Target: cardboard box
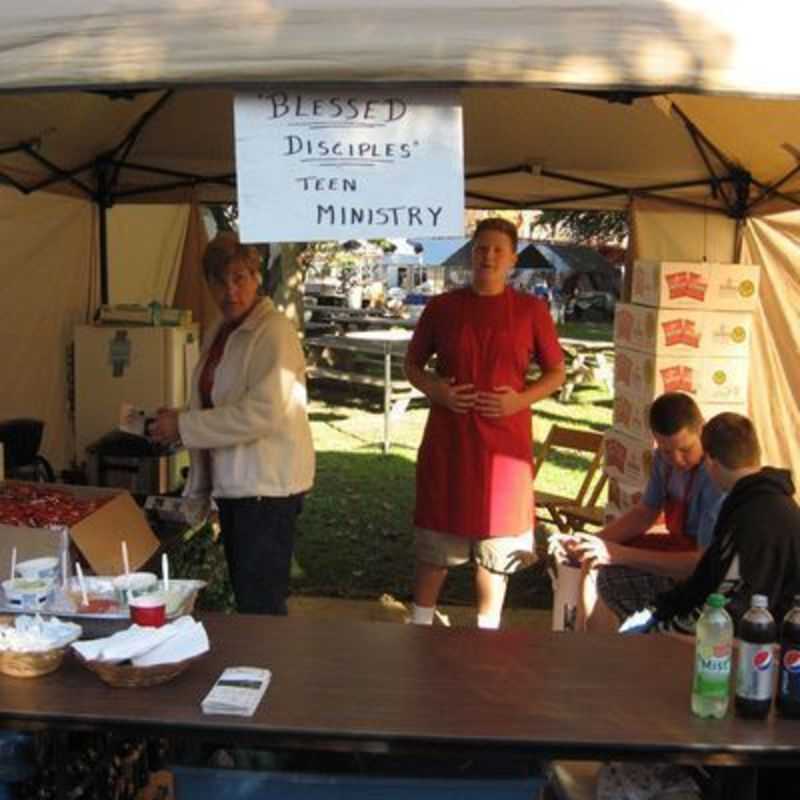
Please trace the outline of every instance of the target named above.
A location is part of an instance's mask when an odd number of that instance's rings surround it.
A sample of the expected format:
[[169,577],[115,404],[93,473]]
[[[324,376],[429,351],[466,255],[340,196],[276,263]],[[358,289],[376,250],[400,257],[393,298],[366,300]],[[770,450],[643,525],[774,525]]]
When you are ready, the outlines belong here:
[[756,308],[758,301],[760,268],[755,265],[748,265],[696,262],[660,262],[639,260],[634,263],[632,282],[632,302],[648,306],[671,309],[684,309],[742,311],[752,312]]
[[[645,439],[651,436],[649,424],[649,411],[653,400],[644,396],[617,389],[615,391],[612,423],[614,427],[637,438]],[[747,416],[747,403],[713,403],[697,402],[703,418],[707,420],[719,413],[726,412],[731,412]]]
[[[111,498],[92,514],[70,527],[55,529],[22,527],[0,524],[0,565],[10,565],[12,547],[17,546],[17,561],[42,556],[60,556],[68,551],[70,542],[74,544],[94,572],[99,575],[115,575],[124,572],[121,551],[121,542],[126,541],[131,569],[137,570],[155,554],[159,546],[158,540],[148,524],[145,515],[128,492],[106,488],[39,483],[32,486],[63,490],[79,498],[90,499]],[[3,485],[25,483],[18,481],[6,481]]]
[[651,437],[639,438],[631,435],[613,426],[605,432],[603,444],[604,470],[609,477],[625,483],[636,485],[644,485],[649,478],[653,461],[653,443]]
[[619,511],[617,513],[625,513],[633,508],[641,501],[644,490],[644,485],[632,484],[627,483],[614,479],[609,479],[608,486],[608,503]]
[[614,334],[615,345],[653,354],[701,355],[705,357],[748,358],[752,331],[752,316],[748,313],[685,310],[679,309],[659,309],[633,304],[617,304],[615,313]]
[[710,358],[672,354],[656,355],[621,347],[615,353],[614,373],[615,377],[615,391],[652,399],[666,392],[680,391],[691,395],[699,403],[733,403],[746,404],[748,391],[749,359],[739,358]]

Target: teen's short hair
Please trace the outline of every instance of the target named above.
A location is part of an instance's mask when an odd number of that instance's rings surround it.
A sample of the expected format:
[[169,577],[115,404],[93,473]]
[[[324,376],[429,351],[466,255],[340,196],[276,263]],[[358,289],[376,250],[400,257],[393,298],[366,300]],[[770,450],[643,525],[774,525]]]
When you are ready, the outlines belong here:
[[649,415],[649,422],[652,433],[663,436],[671,436],[686,428],[699,434],[703,426],[703,420],[701,412],[695,402],[689,395],[678,392],[670,392],[661,395],[651,404]]
[[705,453],[726,468],[732,470],[750,467],[758,467],[761,462],[761,451],[756,432],[752,423],[747,417],[731,412],[725,412],[717,415],[706,423],[702,431],[702,442]]
[[516,227],[512,222],[500,217],[487,217],[480,221],[476,227],[473,237],[473,242],[481,232],[488,230],[497,231],[505,234],[511,239],[512,249],[516,253],[518,242],[518,232]]

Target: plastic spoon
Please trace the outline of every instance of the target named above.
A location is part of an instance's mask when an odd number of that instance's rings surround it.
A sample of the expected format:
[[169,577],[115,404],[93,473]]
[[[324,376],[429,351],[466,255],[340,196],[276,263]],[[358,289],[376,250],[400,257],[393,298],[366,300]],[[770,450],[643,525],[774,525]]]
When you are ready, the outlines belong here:
[[17,550],[15,546],[12,549],[11,560],[10,575],[10,579],[14,581],[17,558]]
[[130,575],[130,568],[127,543],[124,539],[121,544],[122,556],[124,572],[126,579],[125,583],[126,587],[126,594],[128,605],[130,605],[131,598]]
[[82,597],[82,604],[88,607],[89,603],[83,571],[80,563],[76,561],[75,567],[80,590]]

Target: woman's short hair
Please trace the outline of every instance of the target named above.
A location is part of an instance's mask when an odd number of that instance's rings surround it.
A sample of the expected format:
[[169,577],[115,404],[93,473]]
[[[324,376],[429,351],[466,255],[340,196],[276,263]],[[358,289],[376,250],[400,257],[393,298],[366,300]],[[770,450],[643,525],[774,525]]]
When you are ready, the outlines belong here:
[[661,395],[652,403],[649,413],[649,421],[651,430],[655,434],[663,436],[672,436],[684,429],[699,433],[703,425],[702,415],[696,403],[689,395],[679,392],[669,392]]
[[516,226],[512,222],[500,217],[489,217],[480,221],[476,227],[473,237],[474,241],[483,231],[497,231],[505,234],[510,238],[512,245],[512,250],[516,252],[518,241],[518,234]]
[[244,265],[252,273],[261,277],[261,256],[257,246],[241,244],[238,235],[235,231],[220,231],[208,244],[204,253],[202,261],[203,272],[207,282],[218,281],[223,281],[226,270],[230,264],[235,262]]
[[755,429],[752,423],[747,417],[731,412],[724,412],[715,416],[704,425],[702,432],[702,442],[705,453],[726,468],[732,470],[750,467],[758,467],[761,462],[761,450]]

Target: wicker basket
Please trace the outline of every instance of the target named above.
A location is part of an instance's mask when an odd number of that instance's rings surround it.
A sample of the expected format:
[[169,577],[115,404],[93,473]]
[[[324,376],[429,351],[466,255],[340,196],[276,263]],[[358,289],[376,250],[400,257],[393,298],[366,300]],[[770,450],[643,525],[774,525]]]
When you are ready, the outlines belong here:
[[7,650],[0,651],[0,672],[6,675],[23,678],[30,678],[42,676],[53,672],[59,668],[68,647],[64,646],[43,651],[18,652]]
[[134,688],[156,686],[170,681],[185,671],[192,663],[203,658],[204,654],[178,662],[144,667],[138,667],[131,664],[119,664],[97,661],[90,661],[83,658],[78,651],[74,651],[79,662],[96,674],[108,685],[119,688]]

